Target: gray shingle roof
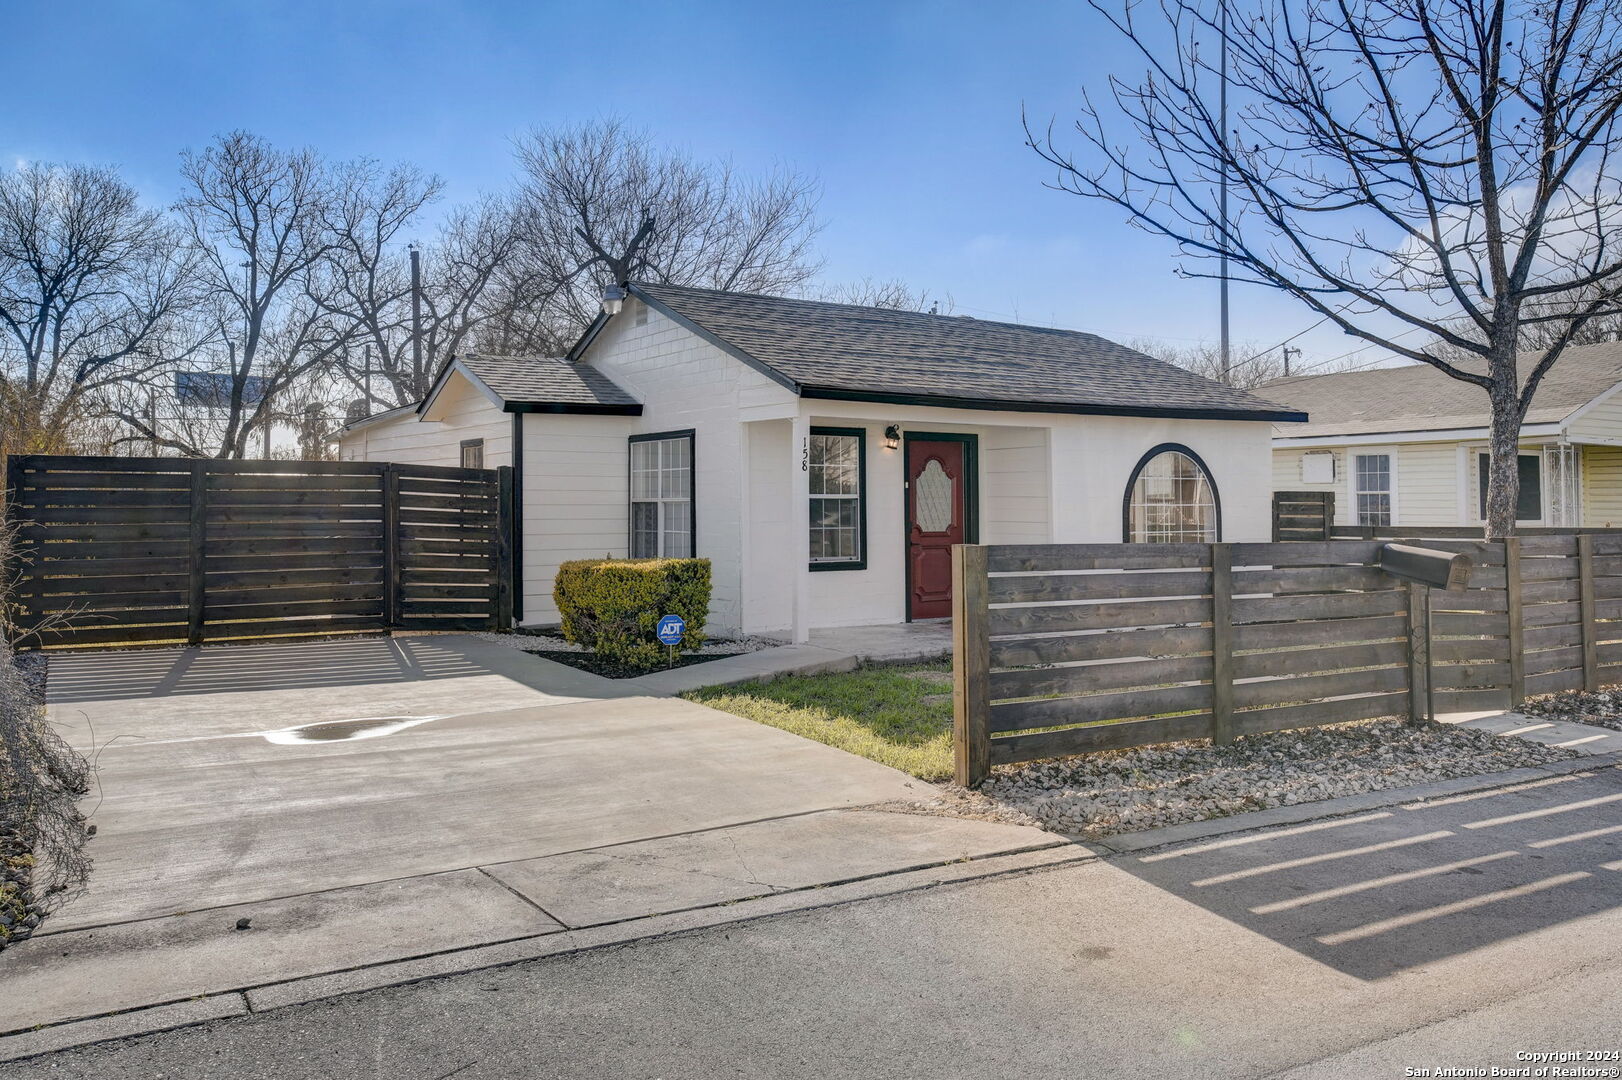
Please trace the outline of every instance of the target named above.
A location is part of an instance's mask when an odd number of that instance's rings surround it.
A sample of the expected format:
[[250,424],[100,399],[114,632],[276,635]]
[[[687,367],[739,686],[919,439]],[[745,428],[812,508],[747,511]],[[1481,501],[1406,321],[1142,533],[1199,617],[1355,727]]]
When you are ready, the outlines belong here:
[[552,406],[617,407],[639,406],[640,402],[598,370],[558,358],[497,356],[485,354],[470,354],[457,357],[459,361],[510,406],[527,407]]
[[1287,408],[1217,383],[1092,334],[948,316],[672,286],[635,283],[631,291],[807,397],[939,404],[967,408],[1270,420],[1302,419]]
[[[1279,430],[1278,435],[1292,438],[1474,428],[1488,425],[1491,410],[1486,393],[1478,387],[1452,378],[1426,363],[1350,372],[1273,380],[1258,389],[1263,395],[1310,414],[1310,423]],[[1557,423],[1622,381],[1622,342],[1568,348],[1541,382],[1526,417],[1526,424]],[[1530,354],[1522,359],[1523,373],[1535,358]]]

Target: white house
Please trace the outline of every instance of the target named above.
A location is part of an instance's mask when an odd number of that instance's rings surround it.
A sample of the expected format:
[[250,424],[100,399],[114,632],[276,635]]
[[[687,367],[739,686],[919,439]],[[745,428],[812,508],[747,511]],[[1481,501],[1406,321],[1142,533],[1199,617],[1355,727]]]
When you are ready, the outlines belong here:
[[[1481,526],[1484,516],[1489,407],[1486,392],[1425,364],[1274,380],[1257,392],[1311,416],[1309,423],[1281,425],[1274,431],[1274,490],[1334,492],[1338,525]],[[1622,352],[1622,343],[1569,348],[1540,383],[1521,430],[1519,522],[1533,526],[1622,526]]]
[[430,464],[513,465],[521,501],[521,623],[541,625],[558,621],[550,591],[557,566],[574,558],[697,554],[713,560],[713,631],[804,637],[815,627],[894,623],[948,615],[952,543],[1269,540],[1271,425],[1305,417],[1092,335],[955,317],[658,285],[631,284],[563,359],[459,357],[446,364],[423,402],[354,423],[341,436],[342,457]]

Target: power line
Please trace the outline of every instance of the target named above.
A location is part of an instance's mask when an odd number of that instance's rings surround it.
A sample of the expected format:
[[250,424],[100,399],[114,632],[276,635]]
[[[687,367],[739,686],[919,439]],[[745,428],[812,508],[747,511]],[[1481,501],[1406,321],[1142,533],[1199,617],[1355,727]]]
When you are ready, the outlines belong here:
[[[1333,357],[1307,365],[1298,373],[1303,374],[1369,350],[1381,347],[1380,343],[1372,342]],[[1365,364],[1351,366],[1342,370],[1347,371],[1363,370],[1384,362],[1388,358],[1380,357]],[[1414,326],[1387,339],[1394,341],[1424,329],[1419,326]]]

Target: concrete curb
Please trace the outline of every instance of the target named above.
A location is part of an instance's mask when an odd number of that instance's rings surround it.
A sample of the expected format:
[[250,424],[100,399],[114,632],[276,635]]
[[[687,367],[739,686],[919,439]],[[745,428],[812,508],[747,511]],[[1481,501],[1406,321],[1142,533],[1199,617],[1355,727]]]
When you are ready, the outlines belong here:
[[730,924],[836,906],[946,885],[1059,868],[1193,841],[1344,816],[1365,811],[1542,782],[1622,764],[1622,751],[1579,757],[1551,764],[1415,785],[1100,838],[1056,835],[1052,843],[986,855],[970,860],[880,874],[829,885],[817,885],[750,899],[465,947],[311,976],[238,987],[194,998],[70,1020],[0,1037],[0,1062],[15,1061],[76,1047],[166,1031],[323,999],[578,952],[613,947]]
[[495,944],[468,947],[330,973],[233,989],[195,998],[72,1020],[0,1037],[0,1062],[12,1062],[77,1047],[157,1033],[349,994],[579,952],[612,947],[763,918],[825,908],[946,885],[1097,861],[1098,849],[1056,837],[1050,845],[826,886],[817,886],[753,899],[574,930],[538,934]]

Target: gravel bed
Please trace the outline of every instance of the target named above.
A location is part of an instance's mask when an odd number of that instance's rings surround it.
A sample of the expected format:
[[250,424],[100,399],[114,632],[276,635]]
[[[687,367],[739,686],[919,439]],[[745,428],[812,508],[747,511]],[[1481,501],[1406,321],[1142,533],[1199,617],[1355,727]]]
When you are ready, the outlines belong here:
[[1545,720],[1569,721],[1622,731],[1622,687],[1613,687],[1592,692],[1570,691],[1527,700],[1520,711],[1527,716]]
[[1574,757],[1573,751],[1441,724],[1413,725],[1394,718],[1249,736],[1221,748],[1203,741],[1149,747],[997,768],[980,791],[1001,805],[1058,832],[1096,836],[1133,831],[1452,778],[1545,764]]

